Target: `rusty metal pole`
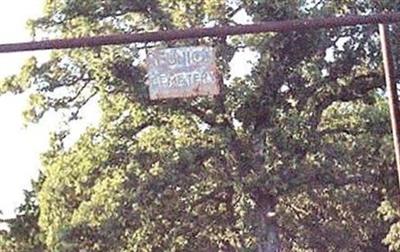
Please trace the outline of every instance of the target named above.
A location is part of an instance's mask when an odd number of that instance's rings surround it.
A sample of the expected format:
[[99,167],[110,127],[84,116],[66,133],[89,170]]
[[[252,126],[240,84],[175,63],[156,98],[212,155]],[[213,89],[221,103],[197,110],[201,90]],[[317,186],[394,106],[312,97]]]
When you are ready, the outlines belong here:
[[394,145],[395,149],[395,155],[397,167],[399,178],[399,186],[400,184],[400,110],[399,103],[395,77],[395,70],[388,29],[388,25],[384,24],[379,24],[379,28],[383,58],[384,67],[387,90],[388,99],[390,111],[392,129]]
[[165,41],[170,41],[184,39],[193,39],[207,37],[223,37],[233,35],[261,33],[264,32],[283,32],[312,30],[324,28],[336,28],[345,26],[349,26],[373,24],[384,24],[400,22],[400,12],[394,12],[390,13],[381,13],[362,16],[353,15],[347,16],[306,19],[301,19],[281,21],[272,21],[252,24],[231,26],[221,26],[206,28],[193,28],[181,30],[170,30],[151,32],[105,35],[86,37],[63,39],[58,39],[39,41],[17,43],[5,44],[0,44],[0,53],[56,49],[65,49],[111,45]]

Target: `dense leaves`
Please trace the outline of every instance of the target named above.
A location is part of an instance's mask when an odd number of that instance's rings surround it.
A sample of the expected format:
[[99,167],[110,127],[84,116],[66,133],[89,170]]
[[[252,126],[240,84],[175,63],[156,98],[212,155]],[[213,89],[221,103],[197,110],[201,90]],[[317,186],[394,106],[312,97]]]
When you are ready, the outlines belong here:
[[[300,251],[396,251],[400,249],[398,191],[388,111],[385,100],[377,30],[374,26],[358,26],[336,29],[322,29],[313,31],[235,36],[231,38],[206,38],[193,41],[178,41],[59,51],[52,53],[49,60],[42,64],[31,58],[19,74],[5,79],[0,83],[0,92],[30,93],[29,106],[25,113],[27,121],[36,122],[49,110],[68,112],[67,122],[78,119],[82,108],[92,100],[97,100],[103,114],[99,125],[86,130],[73,146],[63,145],[67,132],[57,132],[53,137],[49,151],[43,155],[44,179],[38,195],[40,236],[48,251],[207,251]],[[246,15],[254,21],[281,20],[342,14],[364,14],[385,9],[394,10],[399,1],[270,1],[254,0],[232,1],[213,0],[199,1],[121,1],[48,0],[43,18],[30,22],[34,34],[48,34],[63,37],[229,24],[240,22]],[[150,48],[199,44],[216,47],[222,79],[222,96],[149,101],[145,81],[144,55]],[[247,75],[233,78],[235,67],[229,63],[244,48],[256,55],[251,70]],[[393,34],[398,34],[398,27],[393,25]],[[0,239],[10,240],[8,232]]]

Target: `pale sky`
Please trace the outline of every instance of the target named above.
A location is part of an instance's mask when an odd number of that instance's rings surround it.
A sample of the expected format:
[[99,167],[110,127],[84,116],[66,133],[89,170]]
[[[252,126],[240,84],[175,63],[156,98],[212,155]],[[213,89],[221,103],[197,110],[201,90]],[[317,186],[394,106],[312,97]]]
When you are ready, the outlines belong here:
[[[60,124],[59,116],[52,114],[45,117],[40,124],[31,125],[25,129],[23,125],[22,112],[27,101],[27,95],[17,95],[7,94],[0,97],[0,202],[0,209],[3,213],[2,217],[12,217],[16,208],[23,202],[23,190],[31,188],[31,180],[37,178],[40,167],[40,154],[46,150],[48,145],[48,135],[50,131],[57,129]],[[13,1],[0,0],[0,43],[21,42],[30,41],[31,39],[26,28],[26,23],[27,19],[40,16],[44,0],[11,0]],[[17,72],[25,60],[34,55],[42,59],[46,59],[48,52],[22,53],[0,54],[0,78]],[[90,124],[96,124],[99,118],[100,114],[95,103],[91,103],[83,112],[84,120],[73,123],[72,127],[73,133],[70,141],[76,139],[82,131]],[[255,58],[254,54],[247,52],[237,54],[232,63],[232,69],[235,75],[241,75],[249,71],[251,64],[245,62]],[[244,23],[252,22],[246,18],[245,14],[240,14],[238,20]]]
[[[0,199],[0,209],[3,213],[3,217],[9,217],[14,215],[14,211],[23,201],[23,189],[27,189],[31,188],[30,181],[37,178],[40,167],[40,154],[46,150],[48,145],[48,135],[50,131],[55,130],[60,124],[60,120],[53,114],[48,115],[39,125],[31,125],[26,128],[23,125],[22,113],[27,101],[27,95],[21,95],[15,96],[11,94],[0,96]],[[25,25],[27,19],[40,16],[44,0],[11,0],[13,1],[0,0],[0,43],[4,43],[30,41],[31,39]],[[47,52],[23,53],[0,54],[0,78],[18,72],[21,65],[30,57],[34,55],[42,59],[46,59]],[[74,124],[74,138],[90,123],[96,123],[99,114],[96,108],[93,104],[90,113],[85,113],[85,120]]]

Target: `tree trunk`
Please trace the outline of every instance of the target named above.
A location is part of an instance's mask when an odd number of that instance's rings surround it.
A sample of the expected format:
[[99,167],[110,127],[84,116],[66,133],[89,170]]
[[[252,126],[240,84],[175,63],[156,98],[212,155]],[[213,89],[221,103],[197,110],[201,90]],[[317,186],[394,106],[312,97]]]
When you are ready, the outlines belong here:
[[[275,207],[277,203],[276,197],[270,194],[267,190],[267,188],[260,187],[255,189],[252,193],[252,197],[256,204],[257,208],[257,214],[258,227],[256,235],[257,243],[257,252],[279,252],[280,248],[279,231],[275,216]],[[266,155],[267,155],[265,143],[266,139],[266,129],[261,129],[255,136],[253,141],[253,145],[255,157],[255,170],[261,171],[265,169]]]
[[257,236],[257,251],[260,252],[279,252],[280,250],[279,234],[277,225],[274,216],[270,216],[270,212],[266,211],[260,211],[259,214],[260,225],[260,229]]
[[264,192],[261,188],[257,188],[252,194],[252,199],[256,202],[257,210],[256,214],[257,220],[257,228],[256,232],[257,246],[257,252],[279,252],[280,250],[279,229],[276,220],[275,211],[276,201],[275,197],[269,194]]

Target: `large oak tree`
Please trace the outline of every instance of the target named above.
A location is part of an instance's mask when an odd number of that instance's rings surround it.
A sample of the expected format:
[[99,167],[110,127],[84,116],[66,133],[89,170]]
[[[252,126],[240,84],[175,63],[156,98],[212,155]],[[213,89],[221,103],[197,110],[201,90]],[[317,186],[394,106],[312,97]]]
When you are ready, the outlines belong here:
[[[29,122],[38,122],[47,111],[63,111],[68,113],[67,121],[79,120],[80,111],[92,100],[96,101],[103,114],[98,126],[87,130],[73,146],[64,146],[67,131],[55,132],[50,148],[43,156],[43,182],[38,193],[40,231],[47,250],[54,251],[184,251],[378,251],[400,250],[398,192],[389,120],[384,94],[384,83],[377,30],[377,26],[357,26],[303,32],[273,33],[155,43],[149,43],[54,51],[47,62],[41,64],[34,58],[30,59],[19,74],[3,80],[0,85],[0,92],[30,93],[29,105],[24,114]],[[220,25],[234,25],[245,14],[255,22],[369,13],[385,9],[394,10],[399,1],[358,1],[336,0],[307,1],[283,0],[202,0],[47,0],[43,17],[29,22],[35,36],[74,37],[102,34],[125,33]],[[150,101],[145,84],[146,72],[142,60],[149,49],[184,45],[207,45],[216,48],[222,91],[220,96]],[[233,77],[230,61],[244,49],[256,55],[251,71],[245,76]],[[393,26],[392,35],[399,37],[399,27]],[[399,47],[395,42],[394,49],[398,53]]]

